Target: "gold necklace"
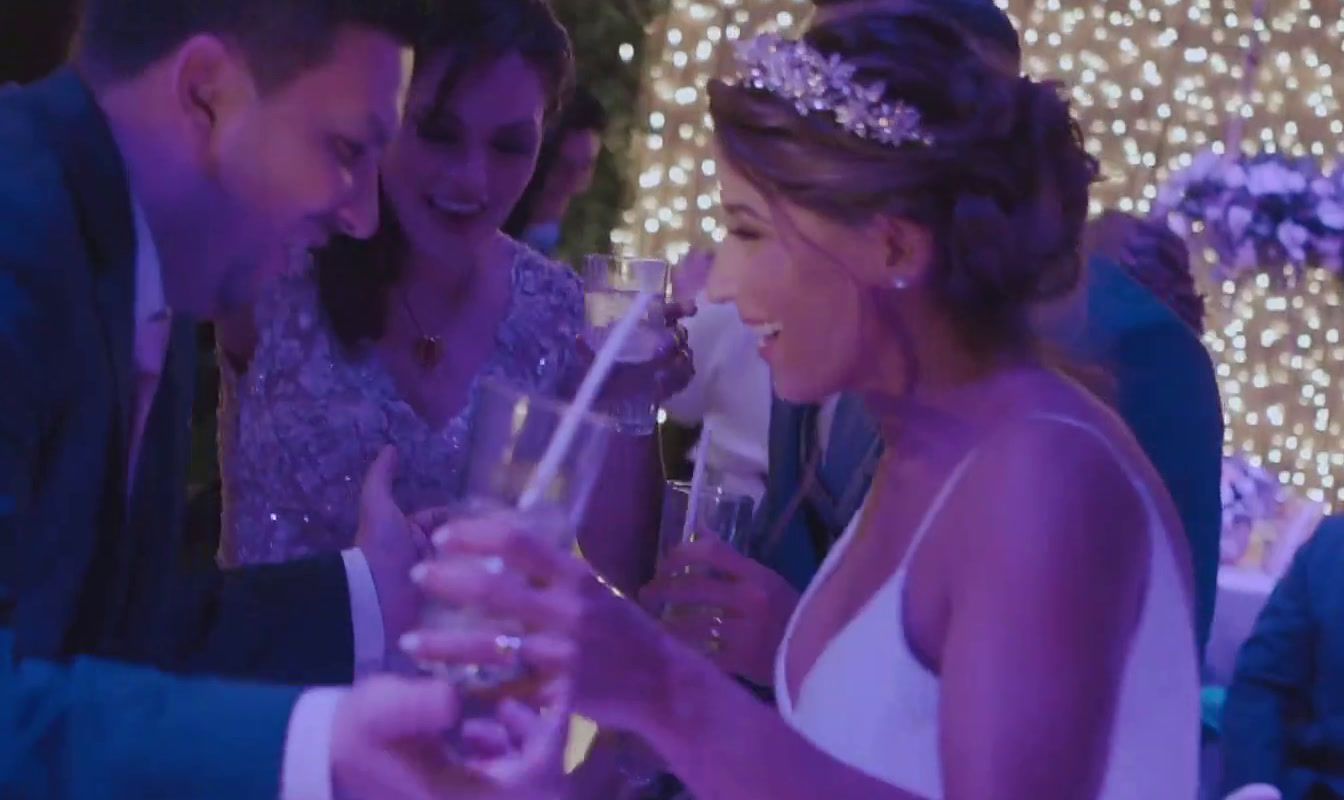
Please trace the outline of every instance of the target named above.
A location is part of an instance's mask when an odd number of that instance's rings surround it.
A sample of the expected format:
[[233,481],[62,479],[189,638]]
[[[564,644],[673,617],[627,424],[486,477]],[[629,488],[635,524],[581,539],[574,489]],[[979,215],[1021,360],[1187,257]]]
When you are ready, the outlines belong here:
[[416,362],[422,369],[429,371],[438,366],[443,356],[443,345],[441,336],[429,334],[419,322],[403,289],[399,293],[403,305],[411,321],[418,332],[418,336],[413,344],[412,352]]

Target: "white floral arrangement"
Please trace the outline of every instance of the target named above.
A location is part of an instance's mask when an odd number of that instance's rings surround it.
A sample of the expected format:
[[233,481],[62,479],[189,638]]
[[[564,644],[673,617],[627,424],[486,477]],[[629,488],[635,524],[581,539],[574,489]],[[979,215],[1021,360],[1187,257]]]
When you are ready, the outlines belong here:
[[1221,562],[1226,563],[1239,563],[1246,555],[1258,525],[1276,520],[1280,514],[1285,497],[1279,482],[1265,470],[1252,464],[1245,457],[1224,458],[1221,479],[1222,527],[1221,544]]
[[1314,160],[1271,153],[1232,159],[1207,151],[1197,156],[1189,167],[1173,175],[1159,192],[1156,211],[1166,216],[1172,229],[1184,238],[1211,246],[1220,257],[1214,276],[1220,280],[1236,280],[1261,271],[1282,274],[1285,267],[1292,269],[1323,268],[1337,275],[1344,275],[1344,163],[1327,175]]

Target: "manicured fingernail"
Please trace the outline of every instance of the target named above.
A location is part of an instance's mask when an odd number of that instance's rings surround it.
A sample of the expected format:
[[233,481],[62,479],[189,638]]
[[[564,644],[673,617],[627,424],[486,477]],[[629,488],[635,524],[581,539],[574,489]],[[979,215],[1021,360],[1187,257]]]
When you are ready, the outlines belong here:
[[417,653],[423,645],[423,638],[418,634],[413,632],[402,635],[399,640],[399,646],[402,651],[411,654]]
[[451,526],[445,525],[436,530],[432,537],[432,541],[434,545],[440,547],[444,546],[450,541],[453,536],[453,531]]
[[421,563],[416,565],[411,569],[409,574],[411,581],[417,585],[422,585],[426,580],[429,574],[429,565],[425,563]]

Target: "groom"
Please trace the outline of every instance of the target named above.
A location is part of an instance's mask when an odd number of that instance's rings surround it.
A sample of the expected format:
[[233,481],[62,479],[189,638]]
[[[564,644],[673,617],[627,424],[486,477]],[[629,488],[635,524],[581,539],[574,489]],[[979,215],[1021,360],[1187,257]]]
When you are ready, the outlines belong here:
[[88,0],[74,65],[31,87],[0,89],[0,414],[0,629],[11,628],[15,656],[53,660],[88,654],[170,669],[297,683],[349,683],[358,661],[375,666],[416,603],[406,573],[418,557],[411,528],[385,492],[394,468],[393,455],[376,463],[356,549],[334,557],[254,570],[184,574],[181,531],[193,373],[194,323],[245,304],[262,254],[284,246],[316,246],[335,233],[367,237],[376,225],[376,159],[400,123],[421,9],[414,0]]

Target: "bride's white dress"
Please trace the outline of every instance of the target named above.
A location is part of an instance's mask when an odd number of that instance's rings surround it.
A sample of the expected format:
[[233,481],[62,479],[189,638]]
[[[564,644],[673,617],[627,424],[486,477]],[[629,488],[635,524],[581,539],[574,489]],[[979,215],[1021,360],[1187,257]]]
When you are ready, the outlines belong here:
[[[938,744],[940,679],[921,664],[908,646],[902,623],[903,592],[910,559],[977,453],[973,450],[950,476],[928,510],[901,564],[851,621],[831,639],[801,683],[796,700],[790,696],[786,657],[799,615],[845,554],[863,513],[858,514],[805,593],[787,629],[776,663],[776,695],[782,714],[790,724],[822,750],[868,775],[930,800],[944,797]],[[1100,431],[1075,419],[1037,414],[1038,419],[1082,429],[1105,443],[1140,492],[1147,508],[1151,558],[1148,588],[1123,679],[1100,800],[1194,800],[1197,790],[1199,726],[1199,684],[1193,629],[1177,562],[1156,502],[1133,468]]]

